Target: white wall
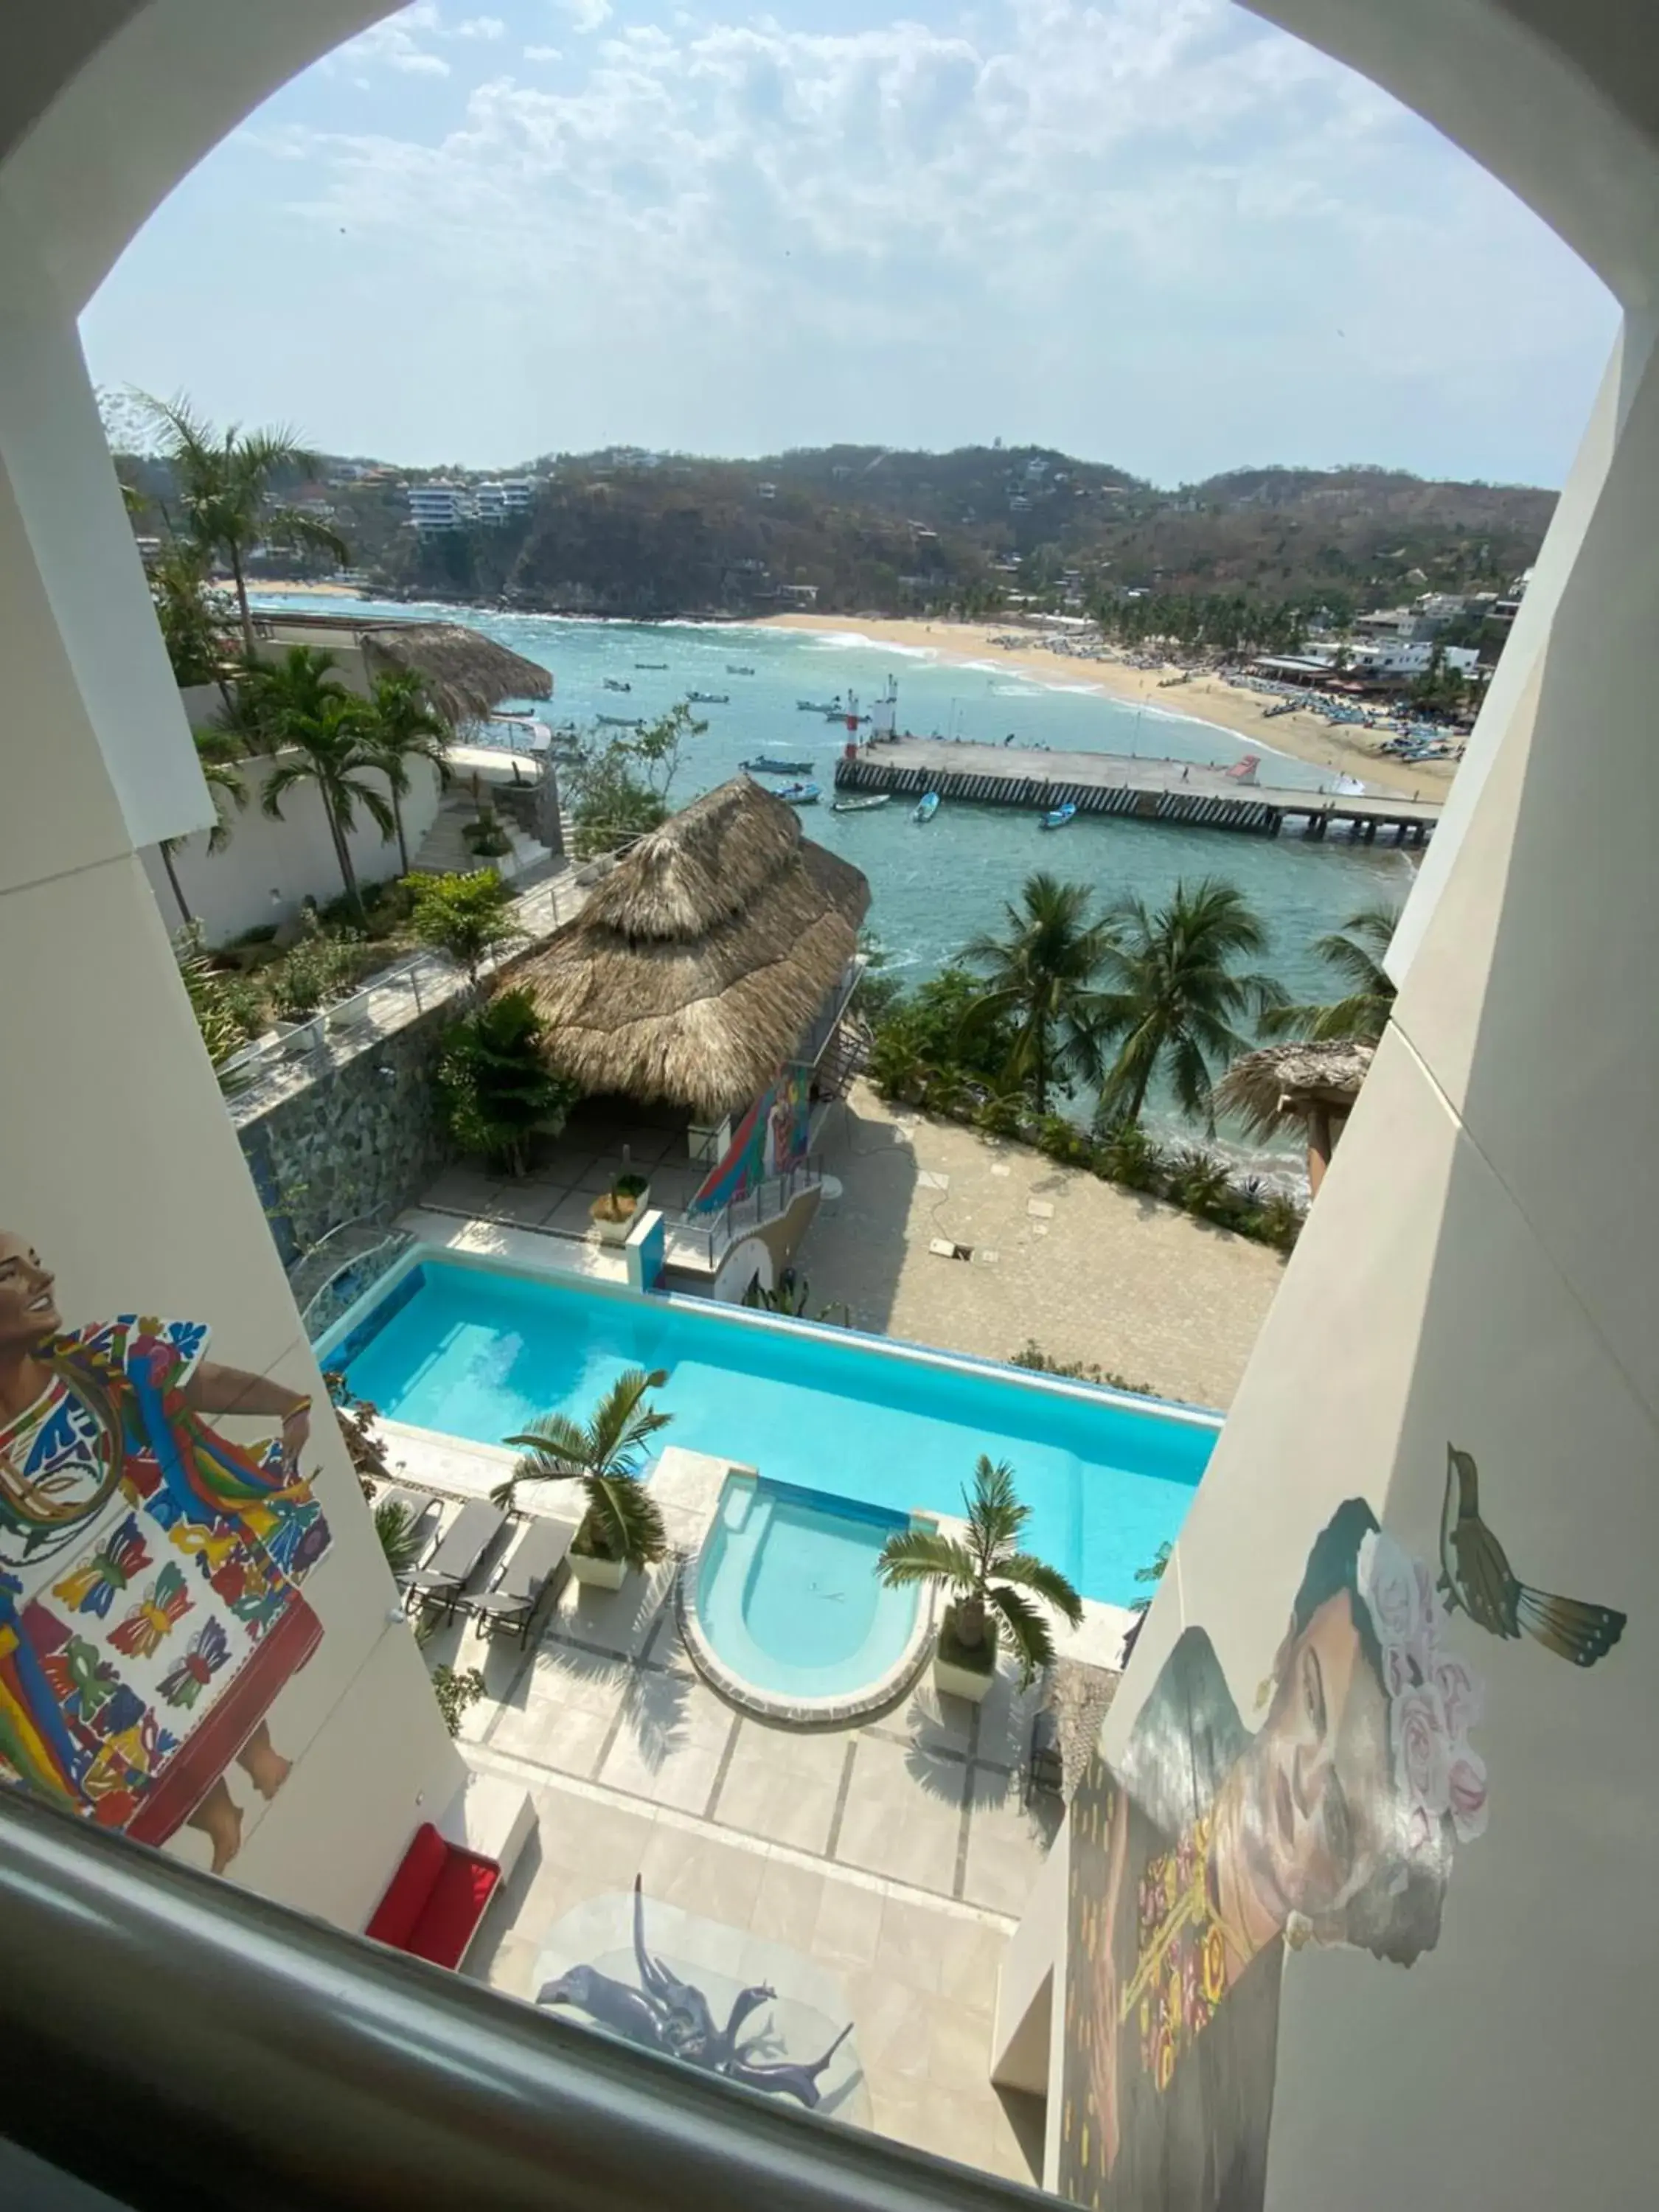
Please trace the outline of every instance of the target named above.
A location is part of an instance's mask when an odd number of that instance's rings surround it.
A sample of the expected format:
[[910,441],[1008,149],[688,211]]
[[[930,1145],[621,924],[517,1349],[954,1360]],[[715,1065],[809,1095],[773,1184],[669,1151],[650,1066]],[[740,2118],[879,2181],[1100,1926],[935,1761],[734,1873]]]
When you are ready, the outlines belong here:
[[[283,819],[275,821],[263,812],[260,799],[273,763],[251,760],[241,766],[249,794],[246,806],[229,812],[230,840],[218,853],[209,853],[207,834],[193,835],[175,848],[173,863],[186,900],[210,944],[222,943],[253,926],[290,919],[307,895],[324,903],[342,895],[342,881],[320,798],[313,784],[295,787],[283,797]],[[361,809],[348,843],[355,867],[364,884],[398,875],[401,866],[396,839],[387,840]],[[427,763],[409,763],[410,789],[402,805],[411,860],[438,811],[440,792],[436,773]],[[179,928],[182,919],[159,851],[151,846],[141,857],[168,930]]]

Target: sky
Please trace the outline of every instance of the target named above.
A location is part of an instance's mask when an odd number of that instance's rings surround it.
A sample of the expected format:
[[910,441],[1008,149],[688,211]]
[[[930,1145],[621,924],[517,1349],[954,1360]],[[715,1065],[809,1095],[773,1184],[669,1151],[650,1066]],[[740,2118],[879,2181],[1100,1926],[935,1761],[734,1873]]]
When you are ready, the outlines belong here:
[[419,0],[296,78],[213,153],[159,211],[87,310],[82,333],[97,382],[190,397],[215,418],[291,423],[324,451],[487,469],[616,443],[740,456],[839,441],[909,447],[1040,442],[1173,485],[1237,465],[1382,463],[1429,475],[1559,484],[1571,459],[1615,332],[1616,308],[1597,279],[1506,190],[1377,88],[1224,0],[781,0],[765,14],[640,0],[486,0],[491,12]]

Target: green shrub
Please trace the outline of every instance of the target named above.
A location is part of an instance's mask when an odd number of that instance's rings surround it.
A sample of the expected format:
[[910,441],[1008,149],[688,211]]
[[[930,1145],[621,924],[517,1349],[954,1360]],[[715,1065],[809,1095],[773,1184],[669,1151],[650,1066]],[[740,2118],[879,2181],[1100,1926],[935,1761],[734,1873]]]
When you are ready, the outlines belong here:
[[550,1072],[543,1055],[543,1025],[531,994],[520,989],[503,993],[444,1030],[434,1080],[438,1113],[446,1133],[462,1152],[482,1156],[495,1171],[519,1176],[527,1170],[531,1140],[538,1134],[556,1135],[580,1092],[577,1084]]
[[1096,1363],[1060,1361],[1046,1353],[1034,1340],[1028,1339],[1024,1347],[1012,1355],[1010,1364],[1032,1371],[1049,1375],[1058,1378],[1081,1380],[1137,1396],[1157,1398],[1163,1395],[1144,1382],[1133,1382],[1115,1370],[1103,1370]]
[[974,1111],[973,1124],[982,1134],[1004,1139],[1019,1138],[1024,1131],[1026,1110],[1023,1098],[1017,1094],[994,1094],[986,1097]]
[[445,1662],[433,1668],[430,1680],[441,1717],[451,1736],[457,1735],[467,1709],[487,1693],[484,1675],[476,1667],[459,1670]]
[[1066,1118],[1052,1113],[1043,1115],[1037,1125],[1036,1146],[1046,1157],[1066,1165],[1091,1165],[1096,1147],[1085,1131]]
[[1120,1124],[1103,1133],[1094,1155],[1097,1173],[1132,1190],[1157,1194],[1164,1189],[1167,1168],[1164,1154],[1137,1121]]
[[1221,1162],[1201,1149],[1194,1147],[1179,1153],[1168,1169],[1169,1195],[1188,1212],[1204,1218],[1215,1218],[1227,1207],[1231,1194],[1228,1172]]
[[493,954],[505,951],[524,935],[511,915],[511,892],[493,867],[472,872],[410,878],[404,884],[410,901],[410,927],[417,942],[445,953],[466,972],[470,983],[476,988],[482,963]]

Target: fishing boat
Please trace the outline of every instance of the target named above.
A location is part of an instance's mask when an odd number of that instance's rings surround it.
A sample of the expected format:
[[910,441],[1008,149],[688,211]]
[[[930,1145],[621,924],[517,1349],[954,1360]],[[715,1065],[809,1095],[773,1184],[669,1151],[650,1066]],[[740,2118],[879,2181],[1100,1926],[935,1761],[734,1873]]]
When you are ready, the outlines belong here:
[[643,726],[642,719],[602,715],[595,717],[598,726],[604,727],[636,729]]
[[729,695],[710,695],[694,690],[688,694],[689,704],[729,704]]
[[796,703],[798,710],[826,715],[839,715],[843,711],[838,697],[834,702],[827,702],[799,698]]
[[762,755],[739,763],[741,769],[752,775],[781,775],[793,776],[809,776],[813,766],[812,761],[805,759],[787,759]]
[[742,677],[752,677],[755,673],[754,667],[746,665],[726,664],[726,672],[728,675]]
[[1045,830],[1055,830],[1064,828],[1075,817],[1078,809],[1075,802],[1066,801],[1058,807],[1048,811],[1042,817],[1041,827]]
[[917,825],[924,825],[931,822],[940,806],[940,795],[936,792],[929,791],[920,801],[914,811],[913,820]]
[[611,692],[626,693],[631,691],[631,683],[606,677],[603,681],[603,688]]
[[647,662],[637,660],[633,664],[636,671],[665,671],[670,665],[665,662]]
[[798,781],[778,789],[775,795],[790,805],[807,805],[817,804],[820,797],[820,787],[815,781]]
[[892,794],[886,793],[836,799],[832,802],[831,811],[851,812],[870,811],[882,807],[888,804]]

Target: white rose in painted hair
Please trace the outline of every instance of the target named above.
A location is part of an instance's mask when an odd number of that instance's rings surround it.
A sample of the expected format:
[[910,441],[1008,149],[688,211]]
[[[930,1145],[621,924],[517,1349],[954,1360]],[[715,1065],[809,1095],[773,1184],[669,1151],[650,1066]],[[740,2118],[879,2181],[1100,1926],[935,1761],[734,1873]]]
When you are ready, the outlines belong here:
[[1390,1718],[1397,1773],[1412,1806],[1425,1812],[1434,1820],[1449,1810],[1449,1744],[1443,1705],[1431,1684],[1407,1690],[1392,1702]]
[[1421,1592],[1414,1562],[1403,1547],[1383,1530],[1368,1532],[1359,1547],[1357,1562],[1358,1585],[1364,1595],[1379,1642],[1412,1646],[1419,1643],[1424,1626]]

